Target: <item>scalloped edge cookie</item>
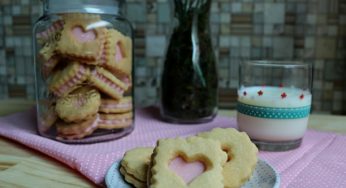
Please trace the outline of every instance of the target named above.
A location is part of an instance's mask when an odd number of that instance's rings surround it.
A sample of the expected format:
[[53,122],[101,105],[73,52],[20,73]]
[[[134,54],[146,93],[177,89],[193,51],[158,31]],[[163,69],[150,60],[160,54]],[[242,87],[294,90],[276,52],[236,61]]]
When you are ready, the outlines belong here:
[[197,134],[198,137],[206,138],[215,140],[220,142],[223,150],[228,154],[228,160],[225,165],[224,163],[223,172],[225,188],[233,188],[240,187],[250,178],[258,160],[257,155],[258,151],[257,147],[253,144],[248,136],[245,132],[240,132],[233,128],[215,128],[210,131]]

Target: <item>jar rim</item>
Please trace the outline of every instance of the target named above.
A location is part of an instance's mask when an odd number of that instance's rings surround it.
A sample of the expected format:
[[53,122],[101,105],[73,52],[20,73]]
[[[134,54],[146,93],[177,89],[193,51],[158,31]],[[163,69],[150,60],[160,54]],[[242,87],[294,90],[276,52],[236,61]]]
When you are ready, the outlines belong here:
[[241,62],[241,65],[248,65],[266,67],[283,67],[287,68],[291,67],[309,67],[313,65],[309,62],[296,60],[259,60],[248,60],[250,61],[245,61]]
[[107,14],[116,15],[121,14],[121,8],[123,4],[127,0],[41,0],[43,3],[44,7],[44,11],[46,14],[63,13],[88,13],[103,14]]

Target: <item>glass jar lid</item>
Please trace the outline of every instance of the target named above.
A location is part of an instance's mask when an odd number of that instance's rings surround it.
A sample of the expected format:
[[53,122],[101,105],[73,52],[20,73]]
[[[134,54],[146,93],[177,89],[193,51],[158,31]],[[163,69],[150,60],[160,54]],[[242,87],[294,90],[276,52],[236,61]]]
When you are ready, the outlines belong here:
[[124,5],[125,0],[42,0],[44,4],[44,11],[46,14],[65,13],[70,13],[74,12],[83,13],[109,14],[115,15],[123,13],[121,11],[121,10],[123,3]]

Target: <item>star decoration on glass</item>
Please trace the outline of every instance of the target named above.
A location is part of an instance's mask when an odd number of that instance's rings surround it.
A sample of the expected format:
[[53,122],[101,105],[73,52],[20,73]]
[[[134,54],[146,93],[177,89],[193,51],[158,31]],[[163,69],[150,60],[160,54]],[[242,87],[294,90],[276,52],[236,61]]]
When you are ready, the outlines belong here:
[[299,98],[302,100],[304,99],[304,94],[301,94]]
[[262,96],[263,95],[263,91],[261,90],[257,92],[259,96]]
[[284,91],[281,95],[282,100],[283,99],[287,97],[287,95]]

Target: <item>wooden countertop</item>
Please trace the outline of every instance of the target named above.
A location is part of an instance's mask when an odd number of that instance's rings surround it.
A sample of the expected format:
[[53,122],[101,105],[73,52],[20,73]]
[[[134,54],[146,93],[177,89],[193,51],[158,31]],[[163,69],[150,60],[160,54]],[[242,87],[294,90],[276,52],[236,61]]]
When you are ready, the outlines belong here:
[[[63,164],[34,150],[28,148],[15,142],[2,137],[0,137],[0,187],[48,187],[52,188],[57,187],[57,188],[92,187],[97,187],[92,183],[75,170],[69,168]],[[311,114],[309,122],[309,128],[324,131],[329,131],[346,134],[346,116],[323,115]],[[0,116],[30,108],[34,104],[32,101],[16,100],[7,100],[5,101],[0,101]],[[219,114],[234,117],[236,113],[235,111],[227,110],[221,110]]]

